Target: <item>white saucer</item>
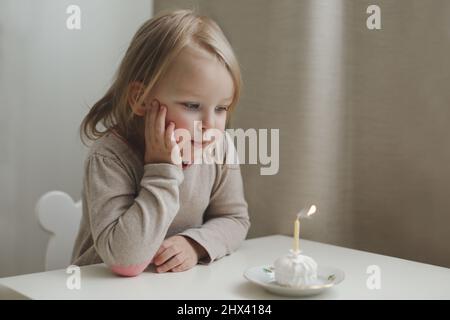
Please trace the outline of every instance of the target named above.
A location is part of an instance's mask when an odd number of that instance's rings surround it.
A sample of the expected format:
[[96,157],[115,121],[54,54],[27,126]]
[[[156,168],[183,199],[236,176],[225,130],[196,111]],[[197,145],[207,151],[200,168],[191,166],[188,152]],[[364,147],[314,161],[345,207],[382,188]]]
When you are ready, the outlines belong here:
[[318,269],[318,278],[316,283],[306,287],[289,287],[280,285],[275,281],[274,272],[274,267],[269,265],[262,266],[254,267],[245,270],[244,277],[251,282],[256,284],[262,287],[266,290],[277,295],[290,296],[294,297],[315,295],[320,293],[326,289],[330,288],[338,284],[344,280],[345,276],[344,272],[338,268],[319,266]]

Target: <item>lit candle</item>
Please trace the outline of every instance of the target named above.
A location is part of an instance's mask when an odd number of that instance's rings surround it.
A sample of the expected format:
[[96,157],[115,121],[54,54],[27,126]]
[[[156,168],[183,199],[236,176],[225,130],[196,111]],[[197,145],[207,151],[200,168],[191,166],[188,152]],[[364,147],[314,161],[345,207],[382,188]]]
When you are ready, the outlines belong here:
[[[302,210],[297,216],[294,226],[294,252],[299,253],[300,251],[300,247],[299,243],[300,237],[300,218],[305,216],[304,214],[305,210]],[[315,213],[317,209],[315,205],[312,205],[309,209],[306,214],[306,217],[308,217]]]
[[294,232],[294,252],[299,252],[299,242],[300,224],[300,220],[298,216],[297,217],[296,221],[295,219]]

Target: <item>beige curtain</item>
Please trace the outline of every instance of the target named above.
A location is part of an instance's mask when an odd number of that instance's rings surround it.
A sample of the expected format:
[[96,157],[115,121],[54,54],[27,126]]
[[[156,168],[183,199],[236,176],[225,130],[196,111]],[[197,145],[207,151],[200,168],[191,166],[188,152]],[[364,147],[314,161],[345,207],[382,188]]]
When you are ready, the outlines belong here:
[[[233,46],[242,66],[244,83],[243,97],[233,117],[232,126],[242,128],[280,128],[280,168],[277,175],[261,177],[258,165],[243,165],[242,169],[252,222],[249,238],[271,234],[292,234],[294,214],[307,203],[316,203],[320,211],[311,220],[302,222],[302,238],[450,267],[450,61],[450,2],[445,0],[350,1],[336,0],[275,1],[264,0],[226,1],[219,0],[191,1],[155,0],[155,14],[163,9],[194,8],[216,20],[223,29]],[[367,7],[372,4],[380,5],[382,30],[367,30]]]

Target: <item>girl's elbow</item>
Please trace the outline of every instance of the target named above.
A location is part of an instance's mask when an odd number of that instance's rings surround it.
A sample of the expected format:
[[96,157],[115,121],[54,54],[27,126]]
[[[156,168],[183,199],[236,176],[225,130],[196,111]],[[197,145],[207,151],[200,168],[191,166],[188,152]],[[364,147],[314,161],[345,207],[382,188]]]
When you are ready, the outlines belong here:
[[144,263],[144,264],[125,266],[127,267],[116,265],[110,266],[111,271],[120,276],[125,277],[135,277],[141,274],[147,267],[149,263]]
[[[114,241],[110,238],[100,238],[96,243],[96,249],[103,261],[109,268],[112,272],[120,276],[127,277],[133,277],[137,276],[143,272],[147,267],[150,263],[150,260],[147,261],[143,251],[130,255],[129,250],[125,250],[121,247],[116,246]],[[142,263],[134,264],[128,263],[131,261],[137,261],[142,261]]]
[[251,226],[251,224],[250,220],[248,216],[246,216],[246,217],[240,220],[240,223],[243,228],[245,237],[246,237]]

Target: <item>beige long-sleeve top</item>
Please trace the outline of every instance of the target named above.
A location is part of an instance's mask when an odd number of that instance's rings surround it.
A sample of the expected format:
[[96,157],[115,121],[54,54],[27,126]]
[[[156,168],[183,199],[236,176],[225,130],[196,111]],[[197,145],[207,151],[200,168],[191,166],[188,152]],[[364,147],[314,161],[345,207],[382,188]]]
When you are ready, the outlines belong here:
[[239,164],[227,164],[225,159],[223,164],[194,164],[184,169],[172,164],[161,163],[144,165],[143,160],[137,152],[115,133],[110,132],[93,143],[85,160],[82,199],[83,212],[78,235],[73,249],[72,263],[78,266],[103,262],[115,272],[122,275],[137,275],[147,267],[165,238],[177,234],[186,236],[198,242],[206,251],[208,255],[201,263],[209,263],[235,251],[245,238],[250,225],[247,203],[245,199],[241,174]]

